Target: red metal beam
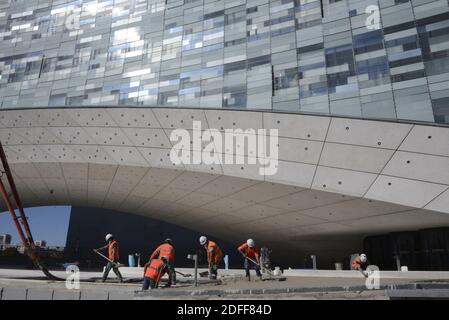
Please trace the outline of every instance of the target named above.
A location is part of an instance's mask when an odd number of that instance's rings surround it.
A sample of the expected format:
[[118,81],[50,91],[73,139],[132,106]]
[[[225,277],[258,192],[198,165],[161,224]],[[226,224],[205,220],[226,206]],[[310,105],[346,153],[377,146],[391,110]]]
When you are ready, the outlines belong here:
[[[7,208],[9,211],[13,219],[22,242],[25,248],[25,251],[30,258],[42,271],[49,279],[56,280],[63,280],[52,275],[44,265],[40,261],[36,253],[36,249],[30,228],[18,193],[11,172],[2,144],[0,143],[0,160],[3,166],[4,172],[3,170],[0,179],[0,190]],[[11,202],[10,196],[7,192],[2,180],[3,174],[6,175],[15,203],[20,215],[20,223],[13,206]]]
[[25,214],[23,208],[21,201],[14,182],[8,162],[1,142],[0,143],[0,159],[3,165],[10,187],[12,193],[18,209],[20,216],[22,225],[24,226],[25,232],[29,245],[33,248],[35,247],[34,242],[28,222]]

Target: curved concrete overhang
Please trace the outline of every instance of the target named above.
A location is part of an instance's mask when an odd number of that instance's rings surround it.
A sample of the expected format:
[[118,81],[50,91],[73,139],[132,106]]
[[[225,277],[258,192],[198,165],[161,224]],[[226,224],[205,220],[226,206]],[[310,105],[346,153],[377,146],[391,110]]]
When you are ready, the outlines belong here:
[[[59,204],[108,208],[155,218],[237,242],[252,237],[275,248],[282,243],[303,252],[336,256],[359,248],[363,237],[371,234],[445,226],[449,226],[449,128],[407,123],[400,123],[296,114],[215,109],[151,108],[147,107],[123,108],[92,107],[80,108],[13,109],[0,111],[0,136],[17,184],[24,206],[54,205]],[[192,131],[193,121],[201,121],[202,129],[279,129],[279,160],[277,174],[260,176],[260,164],[220,164],[174,165],[170,159],[170,151],[174,143],[169,138],[173,130],[180,128]],[[245,159],[251,158],[245,150]]]

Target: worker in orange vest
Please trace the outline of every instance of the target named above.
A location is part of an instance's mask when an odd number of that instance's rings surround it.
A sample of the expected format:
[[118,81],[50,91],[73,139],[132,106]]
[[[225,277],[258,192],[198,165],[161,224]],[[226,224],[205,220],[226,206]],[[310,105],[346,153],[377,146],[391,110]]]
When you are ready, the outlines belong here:
[[206,249],[207,255],[208,264],[209,272],[209,278],[212,279],[216,279],[218,274],[218,265],[221,259],[223,253],[222,252],[218,245],[214,242],[210,240],[208,240],[206,236],[201,236],[199,240],[200,244]]
[[168,262],[167,265],[167,272],[169,276],[168,286],[175,285],[176,285],[176,275],[174,265],[175,251],[172,240],[168,238],[164,240],[164,241],[152,254],[150,257],[150,261],[154,259],[161,259],[162,257],[166,257]]
[[366,278],[368,275],[366,272],[366,270],[369,265],[368,259],[366,254],[362,253],[353,260],[351,264],[352,269],[353,269],[360,271]]
[[142,290],[148,290],[148,288],[154,289],[158,287],[160,280],[166,272],[168,268],[168,260],[165,256],[160,259],[153,259],[146,263],[144,267],[144,280]]
[[244,267],[246,275],[247,280],[250,281],[250,270],[251,268],[255,269],[257,276],[262,280],[262,276],[260,270],[260,250],[255,244],[254,239],[248,239],[247,241],[238,247],[238,250],[242,255],[245,259],[244,263]]
[[119,249],[117,241],[114,238],[112,234],[107,234],[105,238],[107,245],[104,246],[100,248],[96,249],[96,251],[99,251],[107,249],[108,251],[108,258],[109,260],[105,268],[102,279],[102,282],[105,282],[111,269],[112,269],[118,278],[120,283],[122,283],[123,279],[121,274],[118,268],[119,258]]

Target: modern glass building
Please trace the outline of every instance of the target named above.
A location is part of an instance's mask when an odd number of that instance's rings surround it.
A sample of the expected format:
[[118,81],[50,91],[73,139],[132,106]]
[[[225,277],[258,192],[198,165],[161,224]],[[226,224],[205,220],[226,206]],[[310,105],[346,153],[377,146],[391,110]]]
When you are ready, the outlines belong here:
[[[0,0],[0,141],[4,147],[25,206],[58,204],[117,210],[161,220],[237,244],[250,237],[281,255],[284,262],[298,267],[313,254],[329,265],[363,249],[385,254],[380,265],[395,266],[394,256],[407,251],[427,262],[419,268],[449,267],[449,245],[446,229],[432,230],[449,226],[449,4],[447,0],[81,0]],[[253,161],[255,152],[221,149],[219,155],[244,158],[244,163],[175,163],[169,155],[179,145],[169,138],[175,130],[195,131],[194,121],[201,121],[201,129],[222,133],[229,129],[276,130],[278,157],[262,156],[262,160],[276,160],[276,171],[272,175]],[[205,149],[201,139],[197,147],[191,140],[179,147],[194,156]],[[397,239],[380,249],[385,239]],[[399,232],[409,232],[404,238]]]
[[[118,105],[135,106],[175,106],[277,110],[359,117],[449,123],[449,6],[446,0],[283,0],[279,1],[259,0],[123,0],[0,0],[0,107],[5,108],[21,107]],[[380,12],[379,30],[369,16],[376,14],[376,6]]]

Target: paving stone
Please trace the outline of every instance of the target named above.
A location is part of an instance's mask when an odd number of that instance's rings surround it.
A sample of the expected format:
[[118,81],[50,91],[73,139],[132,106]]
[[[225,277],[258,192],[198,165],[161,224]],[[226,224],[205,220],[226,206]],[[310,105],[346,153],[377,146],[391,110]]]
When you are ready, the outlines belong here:
[[109,293],[106,291],[100,291],[83,290],[80,294],[80,300],[108,300]]
[[134,292],[126,292],[114,291],[110,291],[109,294],[109,300],[132,300],[134,297]]
[[53,291],[55,290],[48,288],[50,289],[38,289],[30,288],[28,289],[27,300],[52,300],[53,298]]
[[22,288],[6,287],[8,288],[3,288],[2,299],[3,300],[26,300],[27,294],[27,290],[26,288]]
[[78,290],[54,290],[53,299],[54,300],[80,300],[80,291]]

